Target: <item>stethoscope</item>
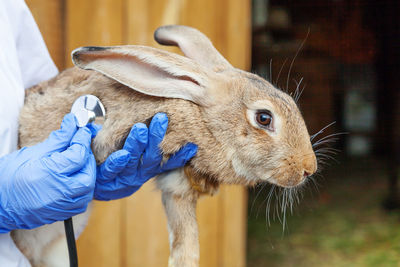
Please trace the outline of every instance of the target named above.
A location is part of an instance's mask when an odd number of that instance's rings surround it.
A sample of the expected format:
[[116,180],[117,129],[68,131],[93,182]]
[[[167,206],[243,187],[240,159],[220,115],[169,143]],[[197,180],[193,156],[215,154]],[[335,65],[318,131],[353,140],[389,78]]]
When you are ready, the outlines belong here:
[[[76,99],[72,106],[71,111],[75,116],[77,120],[77,127],[84,127],[89,123],[93,122],[98,118],[104,118],[106,114],[104,106],[101,102],[96,96],[92,95],[83,95]],[[72,217],[65,220],[64,223],[66,237],[67,241],[69,257],[70,267],[78,267],[78,259],[74,232],[73,225]]]

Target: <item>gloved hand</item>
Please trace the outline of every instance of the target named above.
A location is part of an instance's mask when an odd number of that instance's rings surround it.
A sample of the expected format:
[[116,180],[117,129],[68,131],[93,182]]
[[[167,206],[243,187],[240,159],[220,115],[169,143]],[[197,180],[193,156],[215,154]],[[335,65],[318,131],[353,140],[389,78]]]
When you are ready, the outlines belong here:
[[64,118],[60,129],[51,133],[47,140],[32,147],[26,147],[0,158],[0,233],[4,233],[14,229],[29,229],[57,221],[66,219],[74,215],[84,212],[93,197],[96,173],[96,163],[90,148],[92,133],[87,127],[77,129],[74,114],[68,114]]
[[122,150],[119,150],[111,154],[102,165],[98,166],[97,173],[97,177],[94,195],[95,199],[100,200],[109,200],[122,198],[131,195],[141,187],[146,181],[160,173],[166,171],[181,167],[197,153],[197,146],[190,143],[185,146],[175,154],[164,164],[160,165],[162,158],[159,147],[160,143],[164,137],[168,124],[168,117],[163,113],[158,113],[153,118],[148,129],[143,123],[138,123],[133,126]]

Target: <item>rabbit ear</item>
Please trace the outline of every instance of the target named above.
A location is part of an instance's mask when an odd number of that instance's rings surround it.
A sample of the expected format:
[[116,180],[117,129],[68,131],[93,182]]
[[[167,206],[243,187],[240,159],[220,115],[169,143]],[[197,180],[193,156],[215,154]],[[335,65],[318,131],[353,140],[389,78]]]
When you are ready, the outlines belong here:
[[207,91],[213,78],[214,74],[198,64],[185,57],[165,51],[143,46],[116,46],[114,47],[82,47],[77,49],[72,52],[73,63],[80,68],[97,71],[137,91],[147,95],[170,98],[179,98],[191,101],[197,104],[205,106],[211,103],[211,98]]
[[186,56],[207,67],[216,71],[232,68],[230,64],[215,48],[209,39],[202,33],[196,29],[187,26],[179,25],[168,25],[160,27],[155,31],[154,36],[155,40],[160,44],[165,45],[171,45],[178,46]]

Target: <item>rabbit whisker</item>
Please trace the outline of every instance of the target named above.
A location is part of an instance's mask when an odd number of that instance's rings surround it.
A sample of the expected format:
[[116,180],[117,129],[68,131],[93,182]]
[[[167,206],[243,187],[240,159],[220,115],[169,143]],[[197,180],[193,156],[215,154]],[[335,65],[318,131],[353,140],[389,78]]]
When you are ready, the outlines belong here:
[[268,194],[266,200],[267,198],[266,213],[266,220],[269,227],[271,225],[270,216],[270,210],[271,200],[276,186],[274,185],[272,185],[270,190]]
[[282,196],[281,209],[283,223],[282,224],[283,228],[283,232],[285,232],[285,229],[287,225],[286,216],[287,200],[287,196],[288,192],[285,187],[285,190],[284,188]]
[[313,144],[313,147],[320,143],[322,141],[335,136],[350,134],[347,132],[338,132],[340,133],[336,133],[328,135],[320,139]]
[[317,142],[311,146],[314,148],[317,148],[319,146],[324,145],[322,144],[333,143],[335,142],[339,139],[337,138],[331,138]]
[[281,200],[280,201],[280,196],[281,188],[278,188],[278,190],[276,190],[274,196],[275,194],[275,198],[277,203],[275,204],[273,216],[274,219],[277,218],[281,224],[282,222],[282,221],[280,217],[279,208]]
[[[287,228],[287,211],[289,208],[290,214],[293,214],[294,206],[300,203],[300,198],[302,198],[301,186],[294,187],[290,188],[282,188],[275,185],[271,185],[271,187],[266,199],[267,200],[266,211],[266,222],[269,227],[271,224],[271,218],[270,216],[272,199],[275,198],[275,203],[273,213],[273,219],[277,218],[282,225],[284,233]],[[276,190],[274,189],[279,188]]]
[[299,98],[302,93],[304,89],[304,85],[302,89],[303,90],[299,90],[301,84],[304,78],[303,76],[298,83],[294,78],[294,80],[296,84],[296,88],[294,92],[293,97],[294,100],[297,104]]
[[269,70],[270,72],[269,75],[270,73],[269,78],[269,82],[270,80],[272,84],[273,80],[272,75],[272,63],[273,59],[271,57],[270,61],[270,65],[269,63],[270,67]]
[[278,89],[279,85],[278,82],[279,84],[279,81],[280,75],[287,61],[287,58],[286,58],[281,67],[279,71],[275,82],[275,85]]
[[292,68],[295,61],[300,51],[303,47],[306,41],[307,40],[310,33],[310,29],[309,28],[307,34],[305,38],[302,42],[297,51],[292,61],[291,62],[288,73],[286,84],[286,91],[288,91],[289,87],[289,80]]
[[250,212],[252,212],[254,206],[257,199],[265,187],[266,187],[267,183],[263,183],[261,188],[256,195],[252,203],[251,207]]
[[303,93],[306,86],[306,84],[304,84],[298,95],[295,100],[296,104],[298,102],[302,94]]
[[330,123],[324,127],[316,133],[314,134],[310,137],[310,141],[314,141],[312,140],[320,134],[324,132],[324,130],[325,130],[336,123],[336,121],[334,121]]
[[[325,160],[323,161],[329,160],[333,160],[334,158],[332,156],[324,154],[318,154],[317,156],[319,160]],[[320,162],[316,161],[319,163],[325,164],[325,162]]]
[[321,147],[323,148],[319,148],[314,151],[317,152],[328,152],[336,154],[341,151],[338,149],[327,147]]
[[316,180],[314,175],[309,177],[310,178],[309,180],[312,185],[313,183],[314,188],[317,193],[319,193],[319,186],[320,186]]
[[[267,200],[267,198],[263,200],[260,204],[257,210],[256,217],[257,219],[260,211],[260,208],[264,205]],[[274,171],[268,179],[269,179],[275,175],[276,175],[277,171]],[[271,183],[265,182],[263,188],[266,187],[264,186],[269,184]],[[272,186],[274,186],[273,183]]]
[[315,153],[318,157],[318,155],[323,155],[327,154],[328,155],[332,155],[334,156],[338,154],[340,152],[330,150],[326,148],[324,148],[320,149],[321,150],[315,152]]

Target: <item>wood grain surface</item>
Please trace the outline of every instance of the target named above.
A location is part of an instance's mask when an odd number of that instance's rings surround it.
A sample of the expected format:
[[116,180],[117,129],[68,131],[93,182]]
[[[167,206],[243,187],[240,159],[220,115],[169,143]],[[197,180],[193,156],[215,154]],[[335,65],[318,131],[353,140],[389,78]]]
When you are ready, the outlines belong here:
[[[72,66],[70,52],[79,46],[100,45],[137,44],[159,47],[153,39],[153,32],[158,26],[168,24],[181,24],[196,27],[211,39],[218,50],[236,67],[243,69],[250,69],[250,0],[154,0],[150,1],[140,0],[27,0],[47,44],[50,52],[60,70]],[[78,240],[78,249],[80,266],[91,267],[99,267],[103,266],[122,267],[132,266],[147,267],[166,266],[169,253],[166,219],[161,203],[160,193],[155,188],[154,183],[149,182],[138,192],[126,199],[108,202],[95,202],[94,211],[84,232]],[[245,258],[247,206],[247,191],[239,186],[223,186],[215,197],[204,197],[199,200],[198,213],[201,252],[199,264],[203,267],[245,267]],[[165,49],[179,53],[176,48],[164,47]]]

